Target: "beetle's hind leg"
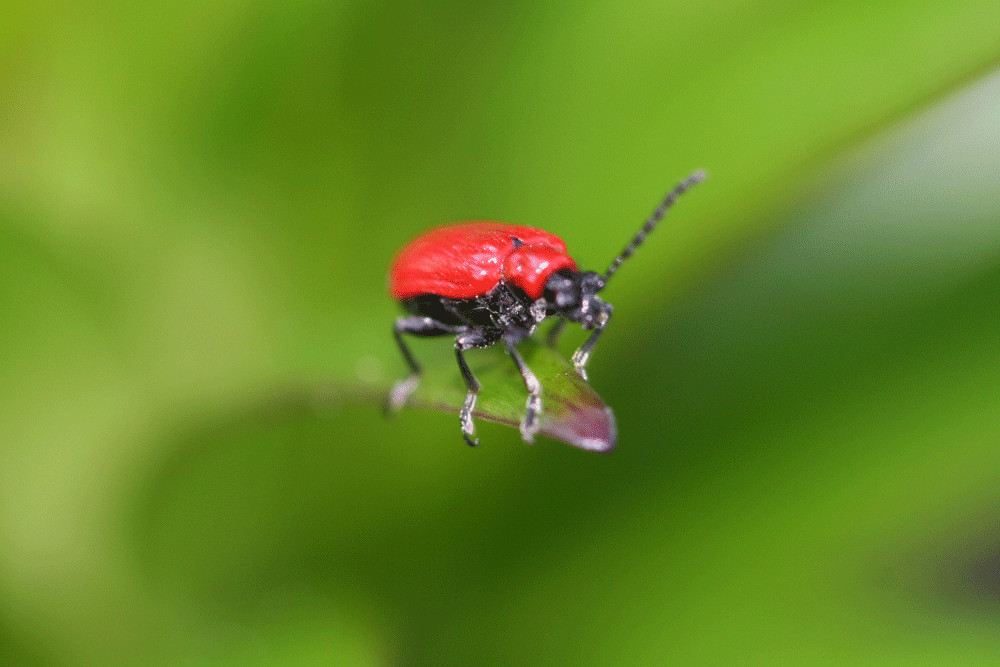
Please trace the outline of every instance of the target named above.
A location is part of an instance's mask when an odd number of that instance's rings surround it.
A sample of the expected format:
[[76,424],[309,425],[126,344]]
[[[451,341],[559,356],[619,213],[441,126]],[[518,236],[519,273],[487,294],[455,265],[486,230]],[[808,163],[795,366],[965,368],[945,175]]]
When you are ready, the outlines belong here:
[[394,413],[403,407],[410,396],[419,384],[422,373],[422,369],[403,339],[403,334],[407,334],[426,337],[453,334],[464,331],[465,327],[448,325],[428,317],[412,316],[398,318],[394,324],[393,331],[395,340],[402,354],[410,369],[410,375],[396,383],[388,394],[385,406],[386,414]]
[[520,431],[525,442],[532,445],[534,438],[539,429],[538,419],[542,411],[541,392],[541,384],[533,372],[527,365],[517,349],[518,338],[505,337],[504,342],[509,353],[517,366],[529,394],[526,404],[525,412],[520,425]]

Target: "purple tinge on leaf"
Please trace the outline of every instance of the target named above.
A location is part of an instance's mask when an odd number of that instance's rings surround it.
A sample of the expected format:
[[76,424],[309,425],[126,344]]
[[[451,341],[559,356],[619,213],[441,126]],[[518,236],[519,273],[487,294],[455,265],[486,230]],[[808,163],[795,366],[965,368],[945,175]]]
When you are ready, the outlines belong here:
[[543,399],[545,407],[541,420],[541,432],[550,437],[582,449],[604,453],[612,451],[616,445],[617,435],[616,423],[613,412],[587,383],[574,372],[566,370],[563,374],[569,386],[563,385],[564,390],[557,393],[543,392]]
[[[554,350],[527,341],[521,346],[542,387],[542,404],[539,416],[539,434],[585,450],[606,453],[615,449],[617,432],[614,414],[592,387]],[[514,366],[501,357],[482,365],[475,370],[483,385],[474,418],[501,423],[516,429],[523,418],[526,395],[522,380]],[[453,413],[458,412],[466,395],[465,387],[458,377],[450,377],[443,383],[423,382],[406,403],[411,407],[435,409]]]

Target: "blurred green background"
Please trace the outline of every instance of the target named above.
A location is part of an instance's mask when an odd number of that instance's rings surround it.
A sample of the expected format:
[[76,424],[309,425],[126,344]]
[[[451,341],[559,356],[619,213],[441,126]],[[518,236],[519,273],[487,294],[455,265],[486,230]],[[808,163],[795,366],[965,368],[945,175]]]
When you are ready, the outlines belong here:
[[[999,59],[997,2],[574,2],[510,3],[260,2],[6,3],[0,17],[0,665],[991,664],[1000,650],[1000,224],[1000,80],[990,74]],[[599,456],[544,439],[529,449],[512,429],[480,423],[481,448],[464,447],[454,415],[408,411],[387,423],[375,402],[278,400],[289,387],[387,385],[405,371],[388,331],[397,309],[384,294],[386,268],[399,245],[430,225],[474,217],[542,226],[564,237],[581,265],[603,269],[670,185],[698,166],[712,178],[690,195],[606,291],[617,315],[591,363],[591,382],[617,413],[621,441],[614,455]],[[446,341],[426,341],[417,352],[449,358]]]

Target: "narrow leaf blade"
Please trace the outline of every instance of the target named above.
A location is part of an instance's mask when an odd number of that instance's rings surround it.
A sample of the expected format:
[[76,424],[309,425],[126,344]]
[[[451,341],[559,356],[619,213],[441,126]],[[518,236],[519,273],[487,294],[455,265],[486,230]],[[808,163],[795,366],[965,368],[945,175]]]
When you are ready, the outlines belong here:
[[[593,389],[557,351],[530,340],[522,343],[519,348],[527,363],[542,384],[542,411],[539,418],[540,434],[581,449],[605,453],[613,450],[617,440],[617,430],[613,412]],[[482,388],[474,415],[479,418],[518,428],[524,413],[527,394],[522,379],[513,363],[501,353],[482,354],[470,364]],[[449,373],[434,372],[425,377],[408,402],[409,407],[440,410],[457,414],[465,400],[466,390],[456,367]]]

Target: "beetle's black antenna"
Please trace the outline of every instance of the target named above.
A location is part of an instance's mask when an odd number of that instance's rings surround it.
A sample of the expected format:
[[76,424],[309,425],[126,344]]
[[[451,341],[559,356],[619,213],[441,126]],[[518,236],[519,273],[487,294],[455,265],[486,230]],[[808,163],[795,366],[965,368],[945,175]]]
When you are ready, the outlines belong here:
[[605,283],[616,272],[622,263],[632,255],[638,246],[642,244],[647,236],[655,227],[664,216],[669,208],[674,204],[678,197],[689,189],[707,178],[707,174],[703,170],[698,170],[676,185],[674,189],[669,192],[661,203],[623,251],[611,264],[603,276]]

